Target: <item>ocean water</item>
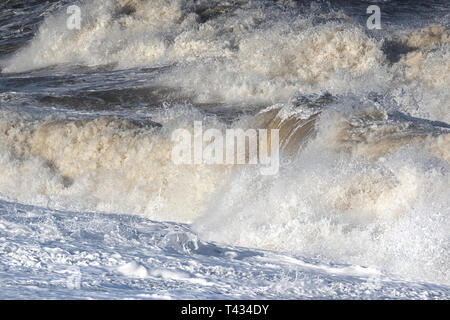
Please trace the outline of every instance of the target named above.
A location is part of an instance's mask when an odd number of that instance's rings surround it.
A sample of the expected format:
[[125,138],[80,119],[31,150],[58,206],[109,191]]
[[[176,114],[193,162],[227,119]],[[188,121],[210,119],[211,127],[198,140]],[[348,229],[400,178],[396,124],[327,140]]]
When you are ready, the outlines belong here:
[[[313,1],[127,0],[41,1],[8,0],[0,2],[0,298],[203,299],[233,298],[308,299],[449,299],[450,293],[450,10],[449,1]],[[280,130],[280,169],[273,175],[262,175],[259,165],[177,164],[172,161],[173,132],[182,128],[193,133],[194,122],[201,122],[204,129],[238,129]],[[375,4],[381,8],[381,29],[367,28],[368,6]],[[69,28],[72,4],[80,9],[80,28]]]

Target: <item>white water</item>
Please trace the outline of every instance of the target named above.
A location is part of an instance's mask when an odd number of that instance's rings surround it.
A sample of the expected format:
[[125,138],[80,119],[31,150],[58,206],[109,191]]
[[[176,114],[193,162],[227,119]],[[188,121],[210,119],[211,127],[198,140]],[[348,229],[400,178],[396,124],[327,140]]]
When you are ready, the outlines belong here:
[[[67,16],[64,12],[48,15],[34,38],[24,47],[0,61],[3,76],[19,81],[48,74],[63,77],[75,67],[106,67],[112,73],[84,75],[87,85],[55,88],[38,83],[35,88],[0,93],[0,192],[3,207],[0,222],[4,273],[18,265],[17,277],[4,297],[16,297],[23,276],[33,267],[50,277],[55,263],[81,266],[86,288],[104,288],[109,281],[119,281],[119,287],[109,288],[119,296],[147,298],[185,297],[198,284],[197,297],[304,297],[349,298],[356,297],[425,298],[448,297],[449,269],[450,111],[450,35],[443,24],[417,29],[392,29],[382,37],[374,37],[341,11],[322,12],[320,7],[274,4],[259,6],[251,2],[233,6],[195,5],[193,1],[132,1],[130,15],[119,1],[82,1],[83,23],[80,31],[69,31],[65,26]],[[282,164],[278,175],[263,177],[255,166],[177,166],[171,162],[171,132],[182,127],[191,130],[194,120],[202,121],[207,128],[280,128],[282,142]],[[166,88],[171,94],[157,98],[166,102],[164,106],[100,111],[79,109],[68,100],[69,109],[42,103],[41,94],[84,101],[86,94],[108,91],[105,101],[119,95],[119,89],[109,87],[112,76],[122,77],[125,90],[141,86],[149,92],[155,88]],[[79,215],[100,229],[86,234],[85,256],[70,249],[85,233],[77,220]],[[389,42],[410,48],[391,61],[385,46]],[[56,241],[59,256],[46,266],[47,241]],[[134,82],[134,72],[143,68],[154,68],[149,75]],[[30,228],[28,216],[51,221]],[[205,112],[217,105],[230,119]],[[253,110],[262,105],[258,114],[239,115],[232,110]],[[125,228],[128,234],[113,241],[113,230]],[[77,297],[107,297],[81,289]],[[313,115],[313,129],[306,134],[304,125]],[[70,298],[61,279],[56,277],[57,287]],[[166,288],[175,283],[181,290],[175,294]],[[175,242],[179,256],[169,256]],[[107,248],[111,240],[118,245],[115,251]],[[155,288],[155,294],[140,296],[150,288]],[[106,278],[95,284],[97,272]],[[152,242],[160,236],[168,242]],[[433,283],[428,291],[422,282]],[[37,288],[50,286],[44,283],[36,283]],[[137,251],[127,252],[132,244]]]

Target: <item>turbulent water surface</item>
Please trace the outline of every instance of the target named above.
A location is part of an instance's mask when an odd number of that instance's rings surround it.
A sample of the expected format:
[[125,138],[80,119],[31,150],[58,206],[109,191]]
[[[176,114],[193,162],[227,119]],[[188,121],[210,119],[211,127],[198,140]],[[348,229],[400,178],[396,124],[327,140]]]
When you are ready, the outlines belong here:
[[[81,1],[8,0],[0,2],[0,298],[333,298],[450,298],[450,5],[448,1],[349,1],[89,0]],[[193,130],[194,121],[202,121],[204,129],[280,129],[280,168],[276,175],[261,175],[258,165],[177,165],[171,160],[173,131],[179,129]],[[381,8],[381,29],[368,30],[366,9],[373,3]],[[80,7],[80,30],[67,27],[69,5]]]

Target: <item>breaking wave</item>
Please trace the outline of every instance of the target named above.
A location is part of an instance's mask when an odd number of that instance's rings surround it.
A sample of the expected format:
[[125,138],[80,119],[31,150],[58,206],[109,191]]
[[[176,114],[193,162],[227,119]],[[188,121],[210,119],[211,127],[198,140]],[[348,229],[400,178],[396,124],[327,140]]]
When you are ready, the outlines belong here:
[[[340,10],[325,10],[319,5],[302,5],[295,1],[181,1],[102,0],[80,2],[83,20],[81,30],[68,30],[65,11],[47,16],[33,39],[20,49],[1,58],[2,75],[32,72],[38,69],[62,71],[85,67],[113,70],[150,68],[157,71],[144,81],[148,87],[169,89],[188,103],[171,102],[165,108],[148,111],[152,120],[118,116],[89,115],[36,117],[19,108],[1,108],[0,119],[0,191],[3,198],[62,209],[142,214],[152,219],[188,223],[205,239],[258,248],[296,252],[342,262],[374,266],[410,278],[450,284],[449,259],[450,122],[450,33],[446,26],[437,24],[418,29],[395,30],[386,37],[375,36]],[[259,128],[280,130],[281,154],[280,173],[274,176],[260,176],[255,166],[175,165],[171,160],[173,130],[181,128],[192,130],[194,120],[202,121],[207,128]],[[219,104],[227,118],[207,111]],[[66,105],[65,98],[52,99]]]

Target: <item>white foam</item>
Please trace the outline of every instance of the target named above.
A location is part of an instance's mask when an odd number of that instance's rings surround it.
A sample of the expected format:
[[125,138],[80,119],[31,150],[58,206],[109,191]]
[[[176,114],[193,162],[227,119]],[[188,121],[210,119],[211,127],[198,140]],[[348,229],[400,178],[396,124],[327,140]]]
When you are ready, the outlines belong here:
[[[401,55],[399,60],[391,65],[383,51],[384,39],[378,40],[366,34],[366,30],[359,26],[341,12],[318,13],[314,8],[308,10],[296,8],[297,3],[289,3],[289,10],[283,10],[283,5],[266,2],[261,5],[244,1],[232,6],[216,2],[207,2],[197,5],[190,0],[152,1],[105,1],[85,1],[81,7],[83,20],[81,30],[69,30],[66,26],[67,14],[63,12],[46,18],[34,39],[10,58],[1,62],[3,72],[21,72],[56,65],[113,66],[117,68],[172,66],[152,80],[152,85],[175,87],[183,97],[187,95],[195,102],[270,103],[287,101],[295,92],[314,93],[324,89],[333,94],[387,92],[393,96],[405,112],[428,119],[449,121],[449,43],[448,30],[441,26],[432,26],[404,34],[397,41],[411,47],[411,51]],[[330,21],[325,23],[316,23],[317,18]],[[125,3],[132,9],[122,10]],[[387,32],[387,38],[394,36]],[[210,9],[199,10],[203,6]]]
[[[212,202],[206,214],[193,223],[201,238],[243,246],[293,252],[382,269],[411,278],[446,283],[450,282],[448,246],[449,223],[447,218],[450,203],[445,191],[450,188],[449,163],[432,155],[426,145],[410,140],[410,147],[385,148],[383,155],[371,159],[361,155],[352,155],[336,141],[338,122],[336,115],[330,114],[322,115],[319,125],[319,134],[300,154],[292,163],[283,166],[278,176],[269,178],[259,176],[250,168],[244,168]],[[343,136],[345,142],[350,136]]]
[[[40,120],[35,122],[22,118],[15,113],[5,113],[1,119],[0,124],[2,132],[0,136],[0,165],[5,172],[0,178],[0,192],[8,197],[30,204],[85,211],[117,212],[143,214],[155,220],[172,220],[182,222],[189,222],[199,215],[217,186],[225,182],[230,168],[223,166],[190,165],[178,166],[171,161],[172,144],[171,140],[172,126],[185,127],[192,130],[192,124],[187,118],[181,119],[175,116],[161,129],[141,128],[128,121],[111,118],[72,121],[62,120]],[[195,113],[190,115],[195,119]]]
[[[179,88],[180,95],[188,94],[195,102],[239,103],[245,107],[260,103],[273,106],[264,112],[281,109],[278,120],[290,130],[289,119],[308,119],[313,113],[286,102],[296,93],[317,93],[325,90],[343,99],[330,109],[322,108],[315,134],[301,152],[285,158],[278,176],[262,177],[251,167],[235,168],[208,166],[175,166],[170,160],[170,134],[174,128],[189,128],[194,120],[205,120],[203,115],[187,107],[179,107],[155,117],[164,127],[151,130],[121,119],[97,118],[84,120],[48,119],[33,120],[20,114],[2,111],[0,121],[0,191],[2,197],[42,206],[87,211],[119,212],[145,215],[151,219],[191,222],[203,238],[237,245],[287,251],[387,270],[405,277],[450,284],[448,239],[449,231],[449,136],[414,121],[392,122],[388,115],[392,110],[427,119],[450,122],[449,46],[445,30],[439,28],[414,32],[401,41],[414,47],[392,64],[383,52],[383,40],[374,39],[345,16],[335,12],[325,15],[335,22],[314,23],[314,13],[293,16],[284,10],[267,10],[251,3],[228,14],[213,6],[209,18],[195,11],[192,1],[134,1],[135,13],[122,15],[114,0],[84,2],[82,30],[68,31],[64,12],[47,18],[30,44],[2,63],[2,72],[20,72],[55,65],[79,65],[95,66],[112,64],[117,68],[171,66],[153,80],[155,84]],[[364,100],[372,92],[383,93],[369,114],[344,98],[352,94]],[[123,271],[130,276],[147,277],[147,271],[130,264]],[[214,119],[207,119],[208,126],[223,129],[227,126]],[[3,223],[0,227],[5,230],[11,226]]]
[[131,278],[139,278],[143,279],[148,277],[148,273],[146,268],[144,266],[140,265],[133,261],[129,263],[128,263],[117,268],[117,272],[118,271],[124,275]]

